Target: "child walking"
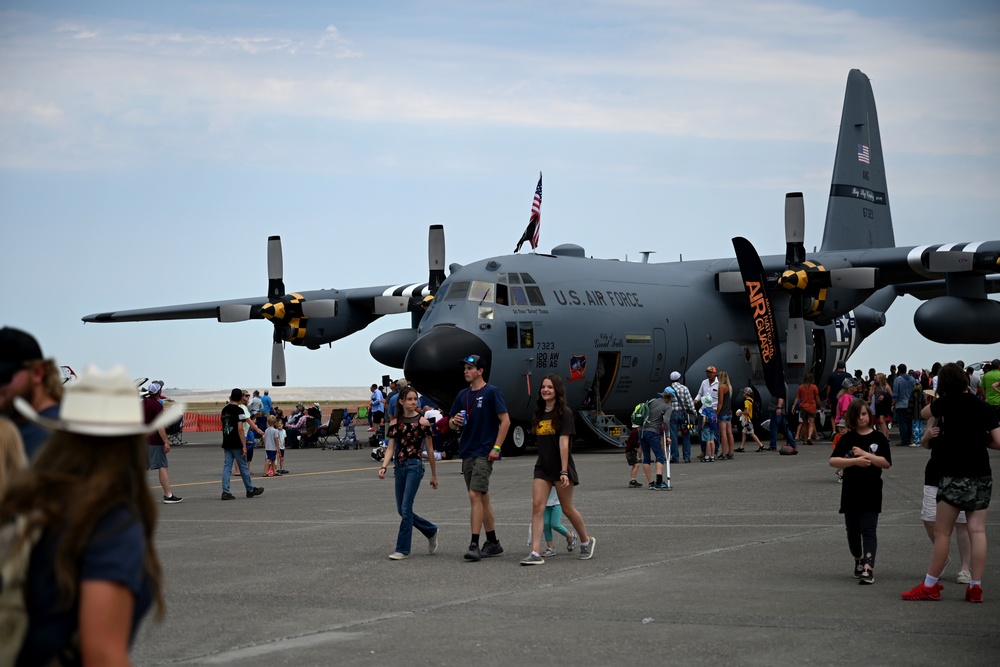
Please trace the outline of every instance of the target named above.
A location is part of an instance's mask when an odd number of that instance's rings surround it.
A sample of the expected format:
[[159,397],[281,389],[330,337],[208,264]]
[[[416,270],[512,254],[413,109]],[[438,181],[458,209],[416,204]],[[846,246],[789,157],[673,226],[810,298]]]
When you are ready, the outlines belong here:
[[625,448],[626,461],[630,468],[630,480],[628,484],[628,488],[642,488],[642,484],[636,480],[640,468],[639,453],[639,427],[633,424]]
[[701,418],[701,439],[706,448],[706,452],[702,462],[716,462],[715,449],[715,443],[717,439],[716,431],[718,423],[711,396],[707,395],[701,398],[702,408],[700,412]]
[[277,454],[280,437],[280,431],[276,428],[277,420],[274,415],[267,416],[267,428],[263,436],[266,456],[264,475],[270,477],[279,476],[282,474],[276,464]]
[[839,438],[829,461],[830,466],[843,470],[842,492],[839,512],[844,514],[849,549],[855,560],[854,575],[862,586],[874,583],[874,567],[877,548],[877,525],[882,503],[882,470],[892,467],[889,442],[883,434],[874,430],[871,410],[865,399],[856,399],[848,406],[845,419],[848,431]]
[[741,442],[739,447],[734,451],[739,452],[744,452],[748,432],[751,437],[758,445],[757,453],[764,450],[764,446],[756,435],[753,421],[753,410],[754,406],[753,395],[753,391],[750,387],[746,387],[742,390],[743,406],[742,410],[737,410],[736,415],[740,418],[741,428]]
[[[543,553],[542,557],[554,557],[557,553],[553,541],[553,531],[557,532],[567,540],[567,552],[573,552],[578,544],[578,537],[561,524],[562,511],[556,488],[552,487],[544,512],[543,535],[547,547]],[[531,547],[531,527],[529,523],[529,536],[528,546]]]

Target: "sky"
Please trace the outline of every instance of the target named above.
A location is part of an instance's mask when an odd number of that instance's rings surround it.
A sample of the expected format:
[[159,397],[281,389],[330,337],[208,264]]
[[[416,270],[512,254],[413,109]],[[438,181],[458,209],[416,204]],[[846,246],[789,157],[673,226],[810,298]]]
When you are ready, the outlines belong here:
[[[35,333],[46,355],[71,366],[123,364],[134,376],[163,377],[169,387],[265,387],[269,383],[271,326],[264,320],[222,325],[213,320],[84,325],[79,318],[95,312],[254,296],[266,293],[266,239],[281,235],[288,291],[426,281],[426,227],[444,224],[449,264],[510,253],[527,223],[538,172],[545,172],[539,251],[574,242],[595,257],[637,260],[641,250],[655,250],[651,262],[731,256],[731,236],[746,235],[763,255],[783,253],[783,194],[801,190],[806,198],[806,248],[820,244],[847,75],[855,67],[871,78],[878,108],[896,242],[900,246],[1000,238],[1000,7],[995,3],[606,0],[501,3],[181,0],[165,3],[0,0],[0,224],[3,246],[0,323]],[[291,386],[361,386],[401,372],[379,366],[367,352],[374,336],[409,324],[407,315],[384,317],[361,332],[316,351],[287,346],[288,379]],[[943,346],[921,339],[911,320],[919,301],[903,296],[889,309],[887,326],[862,344],[847,365],[858,368],[999,357],[1000,346]]]

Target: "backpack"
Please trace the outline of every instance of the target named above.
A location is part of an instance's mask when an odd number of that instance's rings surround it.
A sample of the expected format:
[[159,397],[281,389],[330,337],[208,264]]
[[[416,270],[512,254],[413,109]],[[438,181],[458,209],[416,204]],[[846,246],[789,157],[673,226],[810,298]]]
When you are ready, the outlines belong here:
[[706,411],[704,415],[706,419],[706,427],[714,431],[718,431],[718,425],[717,414],[713,407],[706,407],[705,409]]
[[648,421],[650,410],[650,404],[654,399],[649,399],[651,400],[636,405],[631,416],[631,423],[641,427]]
[[3,631],[4,641],[0,643],[0,665],[12,665],[16,663],[29,623],[29,618],[26,606],[25,593],[30,562],[31,551],[41,535],[41,530],[36,528],[29,536],[27,533],[28,515],[20,515],[0,528],[0,627]]

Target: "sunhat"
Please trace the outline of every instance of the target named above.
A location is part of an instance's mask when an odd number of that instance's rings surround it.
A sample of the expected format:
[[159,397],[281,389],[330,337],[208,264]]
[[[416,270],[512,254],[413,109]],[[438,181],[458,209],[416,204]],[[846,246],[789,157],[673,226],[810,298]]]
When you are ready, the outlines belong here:
[[135,386],[123,367],[118,366],[108,372],[103,372],[93,366],[88,366],[74,383],[67,385],[57,418],[51,418],[40,415],[34,410],[30,403],[19,397],[14,399],[14,406],[24,417],[48,429],[93,436],[112,437],[145,434],[174,422],[183,416],[184,404],[176,404],[165,410],[150,424],[144,423],[144,412]]

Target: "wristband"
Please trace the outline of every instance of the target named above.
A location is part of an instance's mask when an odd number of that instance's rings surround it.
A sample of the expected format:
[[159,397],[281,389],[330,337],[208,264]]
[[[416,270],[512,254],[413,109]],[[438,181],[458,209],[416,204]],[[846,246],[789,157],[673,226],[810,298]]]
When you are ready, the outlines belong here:
[[560,474],[560,476],[564,476],[562,475],[568,476],[568,471],[561,471]]
[[380,467],[380,470],[387,470],[387,467]]
[[502,447],[494,445],[496,446],[493,446],[493,450],[498,452],[501,451],[501,448]]

